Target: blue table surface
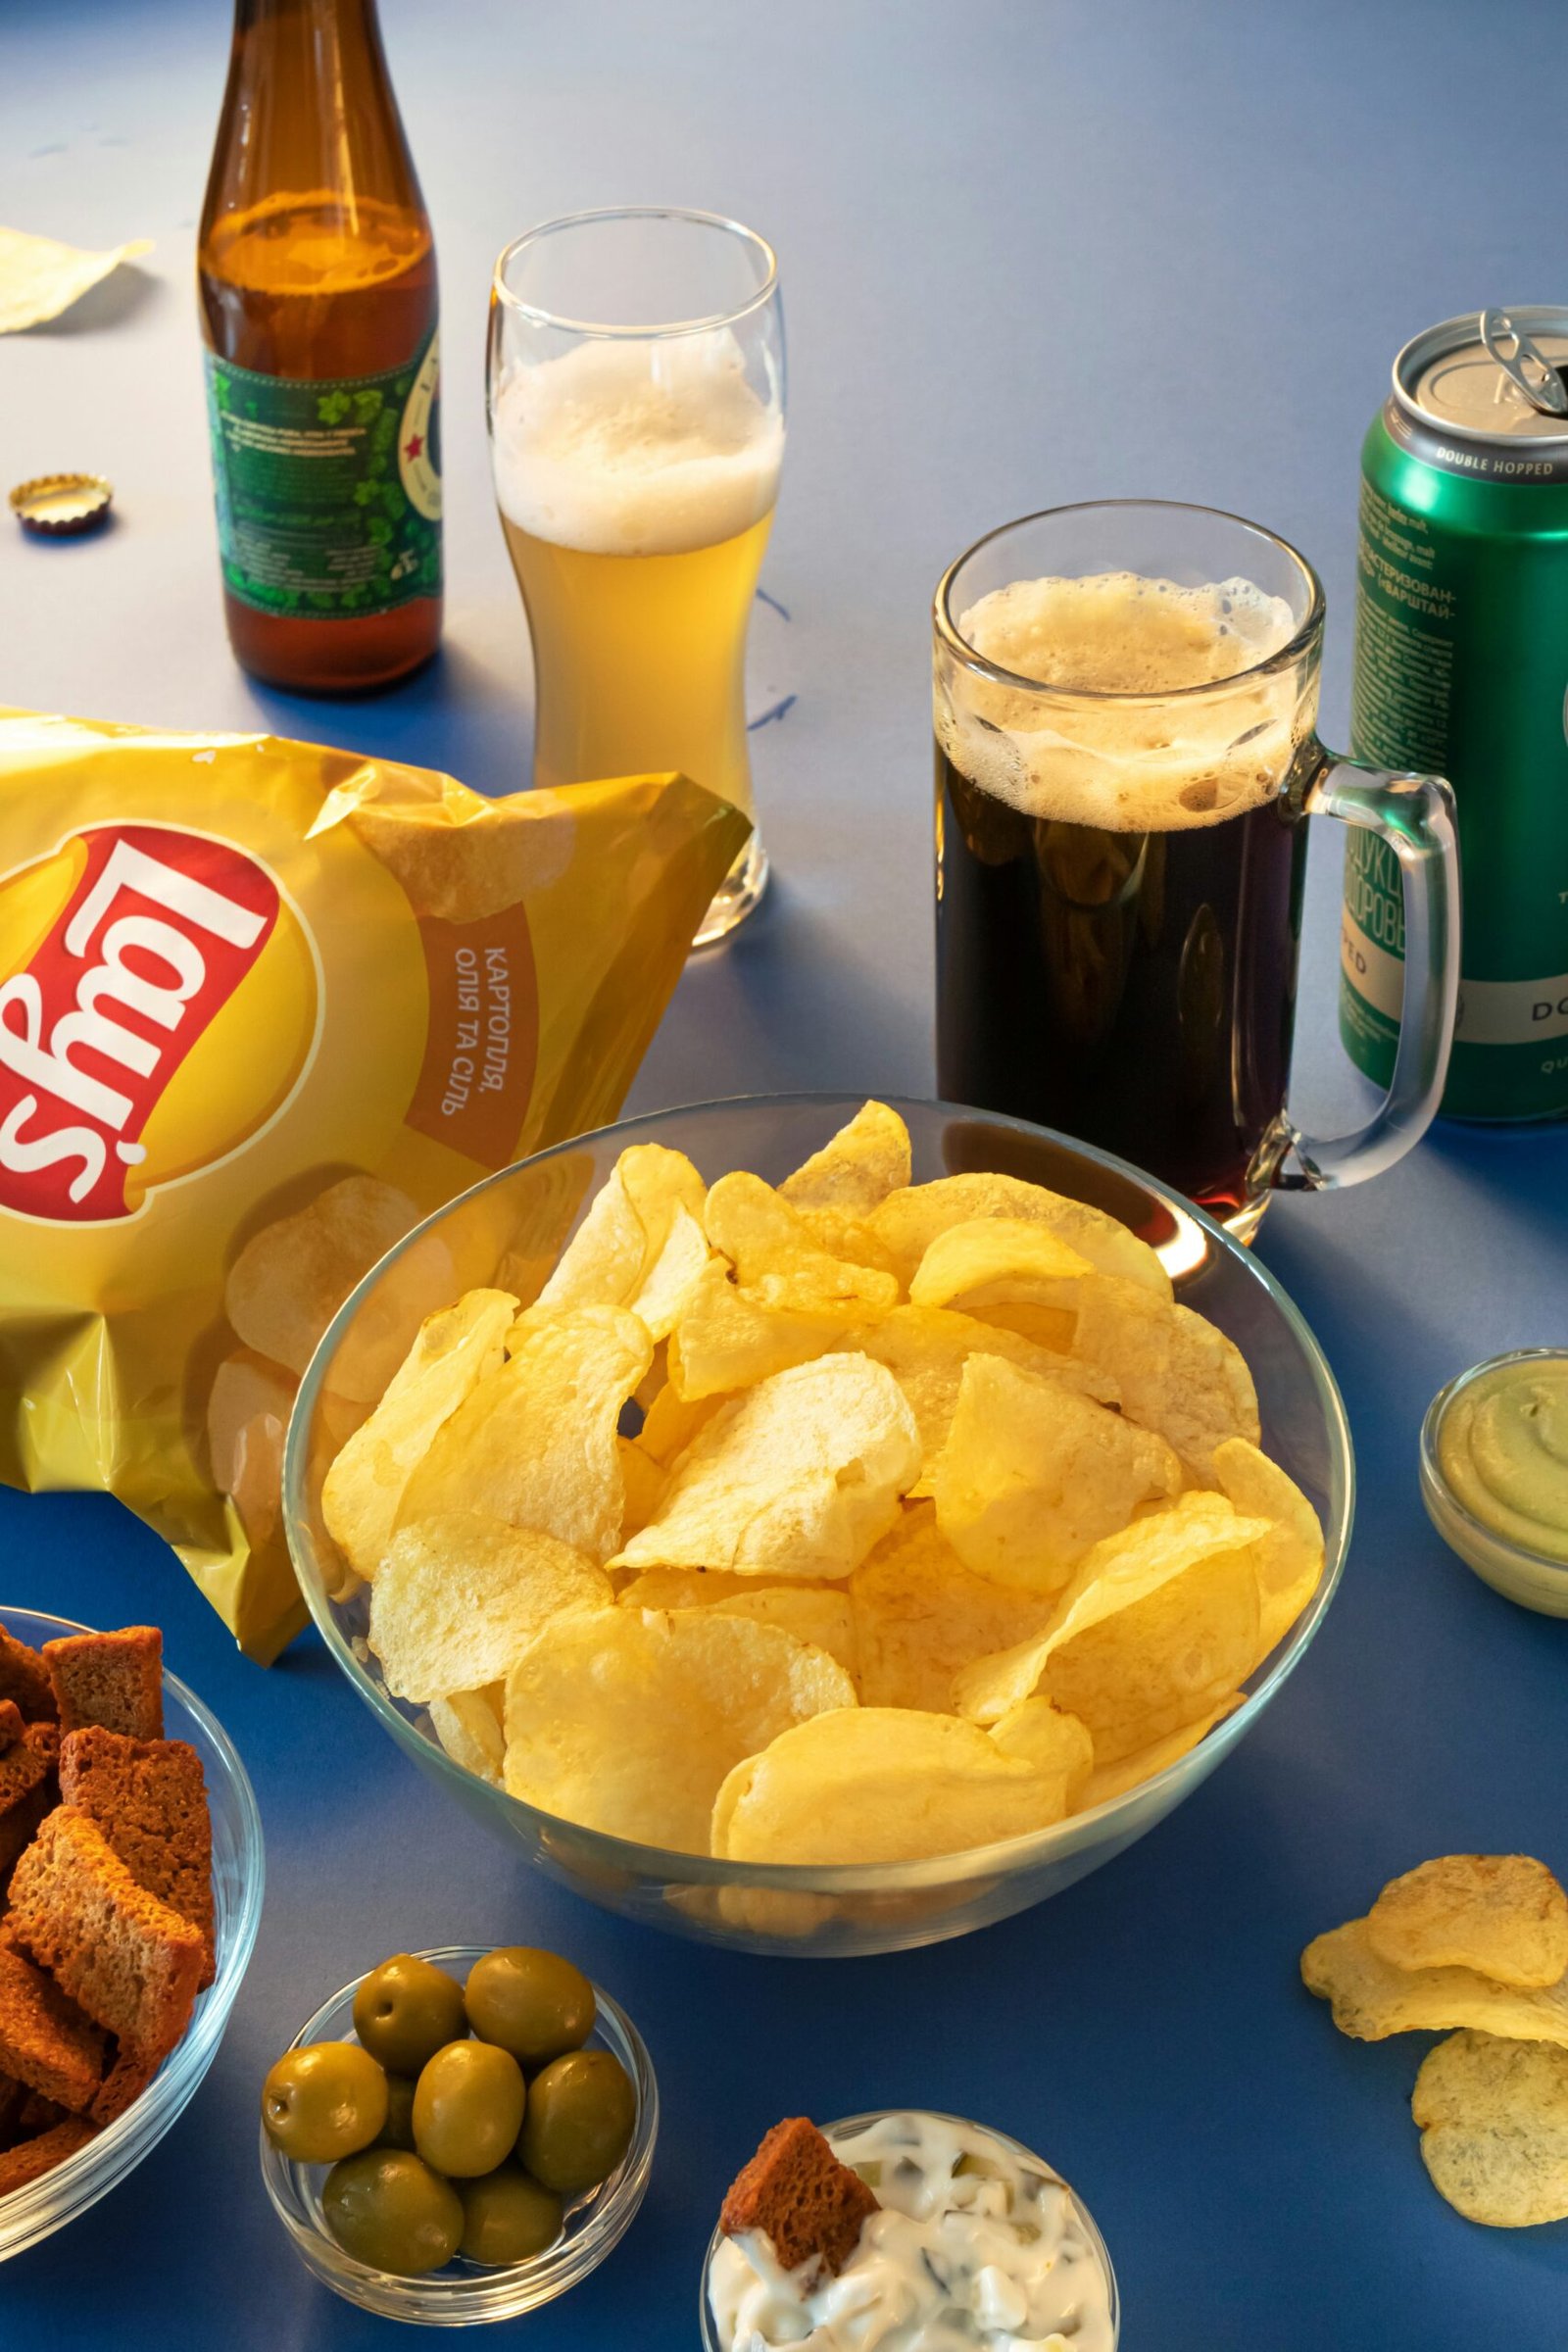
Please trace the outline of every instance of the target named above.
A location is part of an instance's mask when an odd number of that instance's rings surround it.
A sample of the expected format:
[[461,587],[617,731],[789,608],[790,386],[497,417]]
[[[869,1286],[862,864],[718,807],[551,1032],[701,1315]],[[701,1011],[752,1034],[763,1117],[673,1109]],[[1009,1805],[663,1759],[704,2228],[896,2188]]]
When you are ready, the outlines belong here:
[[[1565,20],[1554,0],[1325,0],[1294,10],[1197,0],[662,1],[385,3],[388,49],[440,243],[446,315],[449,620],[440,663],[403,691],[358,707],[303,703],[251,686],[228,659],[219,611],[190,254],[226,55],[223,0],[0,0],[0,221],[93,246],[148,234],[157,248],[54,327],[0,341],[0,452],[5,479],[84,465],[115,478],[119,519],[102,541],[47,551],[0,534],[0,700],[181,727],[270,726],[443,766],[493,792],[527,774],[527,639],[492,509],[481,416],[482,313],[493,253],[527,221],[583,205],[687,202],[755,220],[780,248],[791,337],[791,453],[765,583],[793,616],[764,654],[798,701],[756,744],[776,889],[743,937],[689,969],[633,1093],[634,1108],[764,1088],[931,1089],[926,604],[936,574],[981,529],[1030,508],[1106,493],[1195,498],[1257,515],[1307,551],[1330,589],[1327,731],[1344,727],[1358,442],[1398,344],[1424,324],[1485,302],[1561,296],[1560,113]],[[1465,2225],[1428,2187],[1405,2104],[1425,2036],[1363,2047],[1341,2039],[1296,1979],[1298,1948],[1422,1856],[1459,1848],[1530,1850],[1568,1874],[1568,1627],[1521,1613],[1476,1583],[1428,1530],[1415,1488],[1418,1418],[1441,1382],[1486,1352],[1565,1337],[1568,1133],[1440,1128],[1397,1173],[1350,1194],[1276,1203],[1259,1246],[1320,1335],[1346,1394],[1360,1460],[1361,1509],[1344,1588],[1305,1665],[1233,1760],[1158,1832],[1035,1914],[943,1948],[856,1964],[746,1960],[627,1928],[528,1876],[397,1755],[311,1639],[268,1674],[245,1661],[159,1541],[103,1497],[0,1495],[0,1596],[101,1624],[149,1617],[246,1756],[267,1824],[269,1891],[256,1959],[217,2064],[184,2120],[118,2192],[4,2275],[0,2343],[356,2351],[393,2338],[306,2278],[270,2216],[256,2170],[256,2095],[263,2069],[323,1994],[390,1949],[454,1940],[531,1940],[567,1947],[638,2015],[659,2068],[666,2119],[646,2208],[594,2279],[514,2330],[543,2352],[692,2345],[700,2257],[723,2184],[772,2119],[904,2101],[980,2115],[1041,2148],[1079,2184],[1114,2250],[1131,2352],[1561,2346],[1568,2226],[1505,2234]],[[1298,1065],[1315,1124],[1359,1107],[1333,1034],[1338,843],[1316,847]]]

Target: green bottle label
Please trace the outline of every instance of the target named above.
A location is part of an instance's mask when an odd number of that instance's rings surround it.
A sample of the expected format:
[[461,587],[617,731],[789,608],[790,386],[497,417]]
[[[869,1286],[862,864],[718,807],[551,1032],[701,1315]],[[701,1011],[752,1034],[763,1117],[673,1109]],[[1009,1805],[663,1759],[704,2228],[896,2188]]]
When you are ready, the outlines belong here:
[[257,373],[206,353],[206,372],[221,566],[229,593],[251,608],[288,617],[330,619],[368,617],[442,592],[438,339],[434,332],[418,357],[399,369],[353,378],[305,380]]

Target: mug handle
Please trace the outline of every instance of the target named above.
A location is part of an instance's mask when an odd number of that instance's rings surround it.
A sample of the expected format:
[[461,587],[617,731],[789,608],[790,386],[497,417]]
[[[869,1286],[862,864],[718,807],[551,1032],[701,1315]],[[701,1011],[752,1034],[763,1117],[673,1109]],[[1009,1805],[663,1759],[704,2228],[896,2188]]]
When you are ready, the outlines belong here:
[[1276,1189],[1316,1191],[1356,1183],[1386,1171],[1421,1139],[1439,1108],[1453,1041],[1460,977],[1460,880],[1452,790],[1443,777],[1379,769],[1319,750],[1320,762],[1301,803],[1307,815],[1327,815],[1375,832],[1399,860],[1404,921],[1404,990],[1394,1070],[1387,1095],[1365,1126],[1337,1139],[1316,1138],[1298,1129],[1286,1108],[1287,1145],[1271,1178]]

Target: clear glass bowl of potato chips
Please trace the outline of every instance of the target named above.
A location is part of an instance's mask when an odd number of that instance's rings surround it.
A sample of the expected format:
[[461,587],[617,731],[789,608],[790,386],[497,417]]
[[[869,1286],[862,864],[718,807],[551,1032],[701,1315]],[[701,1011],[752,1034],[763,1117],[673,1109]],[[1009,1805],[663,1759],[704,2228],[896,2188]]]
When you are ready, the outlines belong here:
[[311,1362],[289,1431],[283,1500],[299,1582],[333,1656],[395,1741],[477,1819],[589,1901],[673,1932],[756,1950],[845,1956],[923,1944],[1003,1919],[1073,1884],[1151,1829],[1223,1761],[1303,1656],[1333,1596],[1348,1541],[1354,1493],[1350,1436],[1333,1376],[1305,1322],[1265,1269],[1215,1223],[1127,1164],[1023,1123],[928,1102],[866,1103],[827,1095],[732,1101],[637,1118],[540,1154],[476,1186],[395,1247],[345,1301]]

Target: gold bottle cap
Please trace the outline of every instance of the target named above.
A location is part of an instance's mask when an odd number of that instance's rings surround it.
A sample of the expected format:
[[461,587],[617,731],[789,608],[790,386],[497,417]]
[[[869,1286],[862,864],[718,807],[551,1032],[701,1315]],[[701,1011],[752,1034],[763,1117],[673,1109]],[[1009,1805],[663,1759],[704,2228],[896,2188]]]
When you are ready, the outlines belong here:
[[17,485],[9,494],[9,503],[25,531],[50,536],[77,535],[99,527],[106,520],[113,496],[113,486],[106,478],[90,473],[65,472],[36,477]]

